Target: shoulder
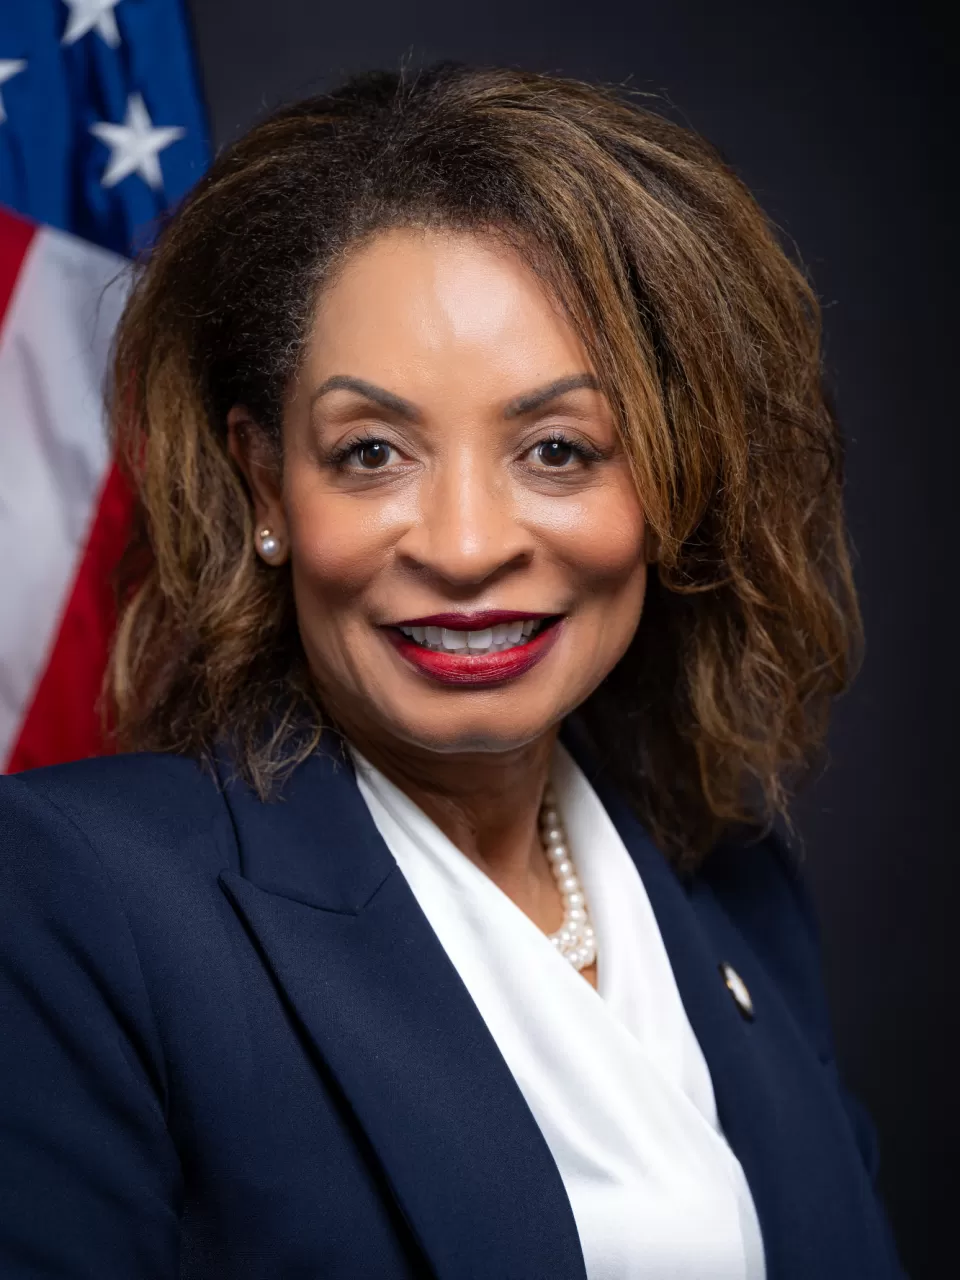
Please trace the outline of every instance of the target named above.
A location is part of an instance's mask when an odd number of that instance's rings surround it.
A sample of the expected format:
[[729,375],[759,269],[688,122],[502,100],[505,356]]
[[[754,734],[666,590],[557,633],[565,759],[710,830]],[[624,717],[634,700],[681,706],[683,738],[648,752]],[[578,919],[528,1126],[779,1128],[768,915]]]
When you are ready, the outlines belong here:
[[[215,781],[191,761],[170,756],[130,755],[41,769],[0,778],[0,1000],[7,1036],[0,1035],[0,1127],[12,1115],[24,1132],[47,1135],[22,1166],[28,1178],[44,1167],[44,1195],[82,1203],[64,1168],[87,1169],[84,1133],[98,1166],[127,1184],[143,1182],[143,1152],[148,1150],[157,1182],[175,1186],[177,1167],[164,1119],[171,1101],[168,1067],[187,1037],[176,1016],[182,1008],[190,1031],[210,1010],[192,977],[209,972],[211,951],[229,975],[229,948],[217,944],[217,924],[230,910],[217,888],[218,870],[229,863],[229,823]],[[213,988],[221,994],[228,982],[222,978]]]
[[800,857],[778,833],[772,832],[765,835],[747,835],[742,839],[733,838],[720,842],[707,857],[695,877],[707,884],[730,912],[763,944],[775,945],[785,925],[800,938],[808,940],[817,933],[816,914],[806,884]]
[[71,867],[86,866],[116,883],[122,894],[123,886],[178,871],[192,875],[207,869],[214,873],[229,862],[226,851],[232,842],[229,818],[216,777],[195,760],[173,755],[141,753],[101,758],[37,769],[0,778],[0,875],[21,874],[29,868],[28,880],[46,873],[66,877]]
[[694,896],[708,894],[735,928],[773,980],[825,1061],[833,1055],[828,1007],[822,979],[819,921],[799,855],[776,831],[765,835],[723,841],[713,849],[694,878],[692,888]]
[[82,828],[94,831],[118,824],[137,824],[143,829],[174,829],[213,818],[222,806],[217,778],[198,761],[188,757],[156,753],[133,753],[39,768],[0,778],[0,813],[9,821],[23,808],[55,810]]
[[179,812],[208,810],[216,800],[216,779],[196,760],[189,757],[157,753],[131,753],[33,769],[0,778],[0,811],[17,804],[19,800],[28,795],[66,812],[94,816],[112,813],[118,817],[130,812],[149,813],[160,821]]

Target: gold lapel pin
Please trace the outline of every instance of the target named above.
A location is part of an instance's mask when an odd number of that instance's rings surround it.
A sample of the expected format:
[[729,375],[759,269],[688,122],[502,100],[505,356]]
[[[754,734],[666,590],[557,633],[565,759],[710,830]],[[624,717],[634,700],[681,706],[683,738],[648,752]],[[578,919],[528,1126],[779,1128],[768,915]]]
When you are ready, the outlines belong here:
[[754,1019],[754,1011],[753,1002],[749,990],[743,980],[737,972],[729,963],[723,962],[718,966],[726,986],[743,1017],[750,1022]]

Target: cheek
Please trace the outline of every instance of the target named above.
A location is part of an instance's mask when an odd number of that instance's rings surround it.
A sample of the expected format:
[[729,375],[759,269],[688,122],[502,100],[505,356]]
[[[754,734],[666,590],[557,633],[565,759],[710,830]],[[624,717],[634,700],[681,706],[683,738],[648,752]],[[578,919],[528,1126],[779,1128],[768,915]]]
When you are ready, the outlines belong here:
[[559,504],[549,514],[549,535],[557,553],[580,579],[584,588],[605,595],[636,586],[641,588],[645,578],[645,524],[642,508],[632,483],[605,486],[568,503]]
[[313,511],[291,525],[291,547],[295,580],[299,579],[312,597],[321,597],[329,603],[352,598],[362,591],[376,573],[382,558],[379,542],[372,531],[357,527],[357,522],[329,518],[331,513]]
[[613,486],[602,496],[593,493],[563,530],[557,530],[560,540],[560,554],[577,586],[579,622],[571,636],[583,674],[592,688],[609,673],[627,650],[637,630],[644,605],[648,572],[643,511],[631,482],[621,486]]
[[404,514],[394,509],[396,504],[363,500],[325,490],[319,485],[291,485],[288,492],[287,509],[294,575],[309,596],[322,598],[329,604],[348,601],[362,592],[382,569]]
[[363,674],[365,646],[357,643],[358,602],[364,600],[383,570],[391,540],[387,537],[375,506],[334,494],[317,493],[289,502],[287,510],[291,551],[293,591],[300,632],[314,673],[322,688],[348,688],[366,684]]

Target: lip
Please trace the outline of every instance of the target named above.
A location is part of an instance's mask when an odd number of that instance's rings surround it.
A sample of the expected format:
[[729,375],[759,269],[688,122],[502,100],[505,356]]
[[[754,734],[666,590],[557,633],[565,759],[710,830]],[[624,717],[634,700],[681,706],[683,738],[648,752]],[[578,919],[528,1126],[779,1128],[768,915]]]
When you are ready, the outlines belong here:
[[394,627],[432,626],[443,627],[454,630],[480,630],[502,623],[531,619],[538,620],[557,616],[556,614],[509,610],[486,610],[471,612],[449,612],[411,619],[406,619],[390,624]]
[[[384,629],[384,634],[403,659],[421,674],[438,683],[449,685],[478,687],[503,684],[526,673],[546,657],[558,638],[564,622],[562,615],[555,623],[541,630],[529,641],[502,652],[487,654],[466,654],[426,649],[393,627]],[[471,615],[458,614],[434,615],[435,618],[456,619],[461,625],[456,629],[463,629],[463,619],[467,617],[508,621],[520,618],[553,617],[557,615],[521,613],[505,614],[500,611]],[[400,625],[450,625],[432,619]],[[465,629],[480,629],[480,625],[494,625],[486,621],[481,624],[474,624]]]

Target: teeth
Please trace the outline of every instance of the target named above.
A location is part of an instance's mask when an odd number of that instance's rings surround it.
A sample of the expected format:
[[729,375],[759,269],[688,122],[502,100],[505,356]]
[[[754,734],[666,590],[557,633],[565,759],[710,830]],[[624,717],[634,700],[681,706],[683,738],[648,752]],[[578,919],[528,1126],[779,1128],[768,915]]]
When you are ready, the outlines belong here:
[[466,631],[431,626],[423,627],[401,626],[399,630],[417,643],[436,651],[483,653],[501,652],[526,641],[542,626],[540,618],[515,621],[480,630]]

